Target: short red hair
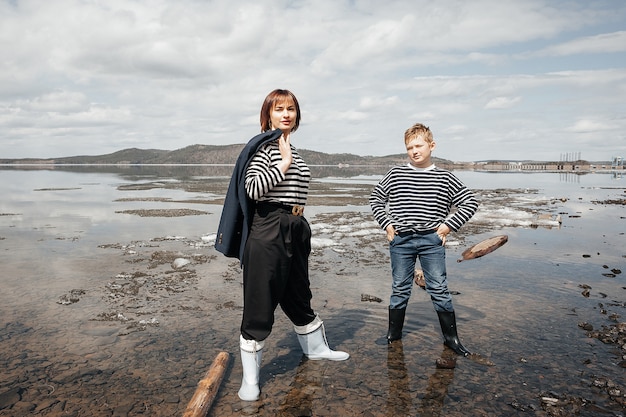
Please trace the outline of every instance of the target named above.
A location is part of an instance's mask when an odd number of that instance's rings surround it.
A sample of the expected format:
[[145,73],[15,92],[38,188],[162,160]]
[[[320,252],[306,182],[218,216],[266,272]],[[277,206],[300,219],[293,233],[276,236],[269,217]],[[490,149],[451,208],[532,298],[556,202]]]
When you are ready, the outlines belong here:
[[260,113],[260,117],[261,131],[264,132],[271,130],[270,121],[270,113],[276,103],[280,103],[291,100],[296,108],[296,118],[294,126],[291,131],[292,132],[296,131],[300,123],[301,115],[299,104],[294,94],[288,90],[280,89],[276,89],[268,94],[263,103]]

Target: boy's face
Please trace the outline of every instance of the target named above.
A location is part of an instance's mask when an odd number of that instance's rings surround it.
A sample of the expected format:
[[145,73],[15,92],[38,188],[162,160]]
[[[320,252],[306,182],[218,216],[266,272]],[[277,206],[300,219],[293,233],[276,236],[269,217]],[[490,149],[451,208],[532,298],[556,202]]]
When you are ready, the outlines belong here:
[[431,155],[432,151],[435,147],[435,142],[428,142],[424,140],[421,136],[417,136],[409,141],[406,145],[407,153],[409,157],[411,165],[420,168],[426,168],[432,165],[431,159]]

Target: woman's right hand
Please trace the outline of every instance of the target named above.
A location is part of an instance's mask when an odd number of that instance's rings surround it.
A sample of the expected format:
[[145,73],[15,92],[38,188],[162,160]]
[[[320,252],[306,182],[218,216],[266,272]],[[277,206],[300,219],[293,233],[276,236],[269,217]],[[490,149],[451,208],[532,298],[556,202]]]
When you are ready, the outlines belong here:
[[286,173],[290,166],[292,162],[292,152],[290,142],[290,138],[288,132],[287,134],[283,134],[278,140],[279,149],[282,159],[278,165],[282,172]]

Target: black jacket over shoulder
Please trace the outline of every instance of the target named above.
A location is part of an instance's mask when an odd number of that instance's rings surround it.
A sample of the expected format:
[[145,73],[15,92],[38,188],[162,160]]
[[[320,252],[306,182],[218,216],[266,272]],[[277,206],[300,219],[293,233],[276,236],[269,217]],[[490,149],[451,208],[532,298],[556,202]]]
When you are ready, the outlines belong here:
[[262,133],[250,139],[241,152],[236,162],[224,202],[223,209],[217,233],[215,244],[216,250],[228,257],[236,257],[243,262],[243,253],[253,218],[255,206],[255,201],[248,197],[245,188],[245,173],[250,162],[261,146],[279,138],[282,134],[280,128]]

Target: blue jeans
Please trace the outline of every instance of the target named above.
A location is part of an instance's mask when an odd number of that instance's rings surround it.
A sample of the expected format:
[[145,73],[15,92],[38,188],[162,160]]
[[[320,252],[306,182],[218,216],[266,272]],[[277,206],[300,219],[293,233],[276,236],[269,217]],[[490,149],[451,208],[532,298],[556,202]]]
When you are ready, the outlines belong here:
[[445,248],[435,230],[423,233],[409,233],[396,235],[390,243],[390,255],[392,271],[392,291],[389,307],[393,309],[406,308],[412,291],[415,272],[416,260],[419,259],[424,275],[427,292],[430,296],[435,310],[441,312],[454,312],[451,296],[448,289],[445,256]]

